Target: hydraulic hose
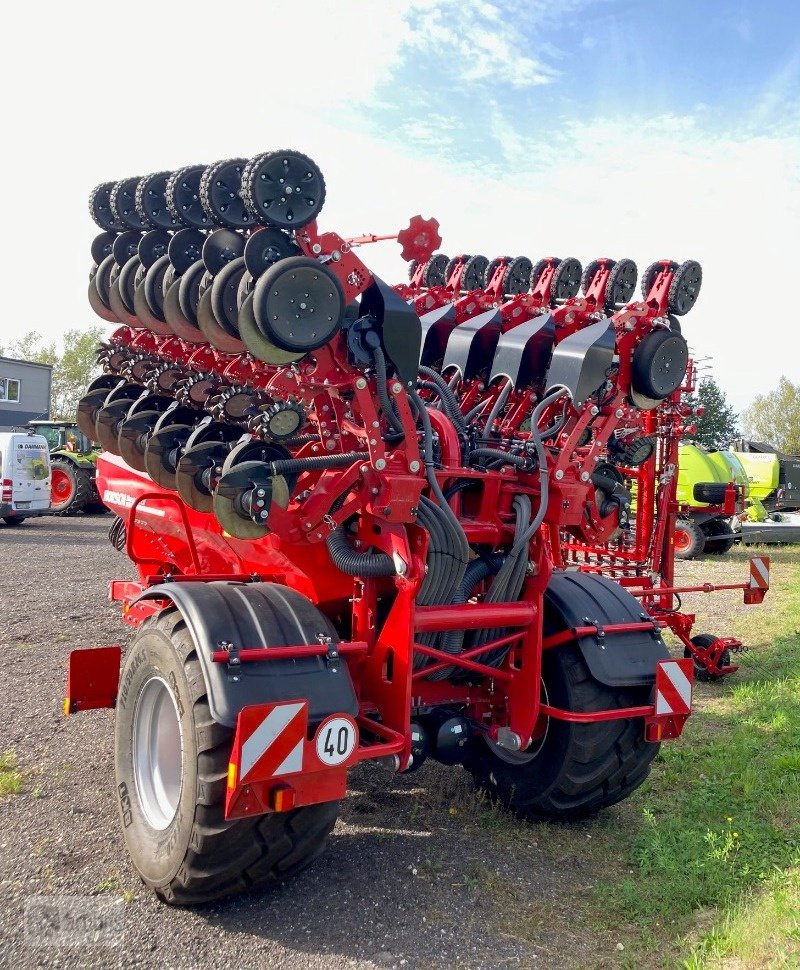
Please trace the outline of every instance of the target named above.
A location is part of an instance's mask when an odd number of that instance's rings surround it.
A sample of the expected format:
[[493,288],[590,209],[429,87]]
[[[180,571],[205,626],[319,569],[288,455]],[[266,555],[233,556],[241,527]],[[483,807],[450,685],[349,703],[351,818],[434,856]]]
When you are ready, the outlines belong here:
[[500,460],[521,469],[530,466],[530,461],[527,457],[513,454],[495,448],[483,447],[474,449],[471,453],[471,458],[479,457],[483,457]]
[[382,552],[372,553],[358,553],[353,550],[348,541],[344,527],[340,526],[329,534],[326,540],[327,547],[333,561],[337,568],[348,575],[369,578],[392,576],[397,573],[393,559],[387,554]]
[[274,462],[267,463],[271,475],[281,475],[306,472],[306,471],[347,467],[357,461],[368,458],[368,452],[352,452],[348,453],[278,460]]
[[467,424],[459,406],[457,398],[450,387],[437,372],[423,365],[419,369],[419,373],[429,382],[435,384],[446,413],[458,430],[465,433],[467,429]]
[[386,361],[383,351],[378,345],[372,348],[375,367],[377,392],[381,409],[385,415],[392,429],[396,432],[402,434],[403,430],[402,423],[388,394],[388,381]]

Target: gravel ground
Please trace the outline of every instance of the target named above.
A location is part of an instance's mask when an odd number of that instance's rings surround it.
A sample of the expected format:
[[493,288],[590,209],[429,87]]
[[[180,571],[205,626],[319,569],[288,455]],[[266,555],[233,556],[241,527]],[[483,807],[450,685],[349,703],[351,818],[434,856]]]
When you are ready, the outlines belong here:
[[[607,811],[604,822],[560,827],[560,837],[542,839],[536,827],[520,827],[475,798],[465,772],[430,764],[406,779],[366,766],[352,773],[352,789],[326,855],[308,871],[281,889],[189,911],[165,907],[139,881],[124,853],[113,796],[113,716],[104,710],[64,719],[61,712],[67,656],[74,647],[123,642],[130,632],[119,622],[118,607],[106,601],[108,579],[131,575],[129,563],[106,542],[110,516],[32,519],[16,530],[0,525],[0,644],[5,650],[0,697],[1,751],[15,751],[25,780],[22,794],[0,799],[0,967],[101,967],[220,968],[257,961],[272,968],[460,968],[613,966],[620,960],[619,943],[574,904],[598,877],[584,850],[594,825],[623,826],[641,809],[627,803]],[[114,905],[123,938],[118,946],[42,947],[25,942],[23,915],[26,901],[43,896],[93,896],[98,904]],[[739,562],[729,568],[739,579],[746,567]]]

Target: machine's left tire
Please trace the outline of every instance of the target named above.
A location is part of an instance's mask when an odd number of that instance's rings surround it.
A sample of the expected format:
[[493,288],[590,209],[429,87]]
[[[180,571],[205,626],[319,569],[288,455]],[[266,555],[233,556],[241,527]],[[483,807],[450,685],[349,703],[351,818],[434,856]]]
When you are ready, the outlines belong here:
[[277,884],[304,869],[321,854],[338,815],[338,802],[327,802],[286,812],[230,821],[224,819],[224,801],[233,730],[212,720],[196,646],[178,610],[169,607],[141,627],[127,650],[118,693],[115,744],[116,790],[123,835],[133,863],[144,882],[165,902],[175,905],[193,905]]
[[736,540],[736,535],[727,520],[716,519],[710,521],[704,525],[703,530],[706,537],[705,550],[707,554],[723,555],[729,552]]

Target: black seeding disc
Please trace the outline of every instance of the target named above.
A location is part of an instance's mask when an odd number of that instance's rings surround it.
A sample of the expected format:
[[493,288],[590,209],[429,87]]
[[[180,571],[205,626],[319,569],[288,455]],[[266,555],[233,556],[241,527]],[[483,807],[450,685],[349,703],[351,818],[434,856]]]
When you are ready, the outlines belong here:
[[120,397],[112,402],[104,404],[97,412],[95,423],[95,434],[92,438],[99,442],[104,449],[118,455],[118,434],[119,426],[126,416],[133,402],[130,398]]
[[179,295],[180,277],[167,288],[163,302],[163,311],[165,320],[173,334],[183,340],[190,343],[203,343],[205,338],[199,328],[193,325],[188,321],[180,310]]
[[[145,327],[155,333],[165,336],[172,336],[172,331],[165,321],[161,313],[157,314],[153,313],[147,301],[145,291],[146,273],[143,282],[137,285],[134,291],[133,302],[136,317]],[[137,279],[144,269],[140,267]]]
[[214,279],[211,286],[211,308],[218,324],[232,336],[238,338],[238,292],[240,283],[246,271],[244,259],[240,257],[226,265]]
[[310,158],[296,151],[289,150],[264,153],[250,160],[242,174],[242,196],[247,207],[255,216],[257,221],[279,228],[299,228],[313,221],[322,209],[325,199],[325,183],[320,169]]
[[135,199],[135,205],[138,216],[144,223],[163,230],[179,229],[183,223],[173,217],[166,206],[165,193],[167,181],[172,173],[164,171],[150,174],[140,179],[137,185]]
[[164,297],[163,284],[165,275],[170,265],[168,256],[164,255],[150,265],[145,276],[143,287],[144,298],[152,314],[160,319],[164,320]]
[[95,263],[99,264],[112,252],[113,246],[116,236],[114,232],[107,231],[101,233],[94,238],[91,247],[91,256]]
[[430,257],[426,264],[423,274],[422,281],[424,286],[428,288],[441,286],[445,285],[447,280],[445,272],[450,262],[449,258],[443,253],[436,253]]
[[140,217],[136,210],[135,203],[136,189],[141,177],[134,177],[115,182],[110,193],[109,204],[115,220],[122,223],[128,229],[140,232],[148,228],[148,223]]
[[638,277],[638,270],[635,261],[625,258],[618,261],[610,272],[606,292],[606,305],[609,309],[627,304],[631,299],[635,290]]
[[221,473],[222,465],[230,447],[228,443],[213,441],[206,441],[186,448],[178,462],[175,477],[178,492],[186,504],[197,511],[210,513],[213,509],[213,490]]
[[240,194],[242,174],[247,160],[240,158],[220,161],[208,166],[204,171],[200,183],[200,199],[205,210],[215,224],[231,229],[243,229],[252,227],[256,221],[246,206]]
[[178,461],[183,448],[193,430],[193,426],[186,424],[172,424],[155,431],[148,439],[145,450],[145,470],[152,480],[161,487],[171,490],[176,491],[175,474]]
[[553,276],[551,295],[551,299],[557,301],[563,301],[575,297],[580,289],[583,269],[581,264],[577,259],[569,257],[560,262]]
[[111,270],[116,264],[112,255],[108,255],[100,265],[90,279],[88,287],[88,297],[90,305],[95,313],[102,319],[111,323],[120,322],[116,314],[111,310],[109,302],[110,286],[109,280]]
[[[288,506],[289,492],[281,476],[271,477],[267,465],[256,461],[248,461],[238,465],[219,480],[213,498],[213,511],[225,533],[240,539],[256,539],[267,535],[270,530],[266,523],[272,501],[284,507]],[[251,503],[248,510],[244,502],[248,497]],[[253,512],[259,516],[259,522],[253,520]],[[257,490],[263,491],[262,497],[255,494]],[[257,507],[254,502],[264,503]]]
[[256,231],[247,239],[244,249],[244,257],[246,268],[253,278],[257,278],[275,263],[282,259],[301,254],[300,250],[287,233],[273,227],[266,227]]
[[[98,411],[104,404],[109,392],[109,388],[98,388],[88,392],[78,401],[76,421],[81,431],[91,440],[95,440],[96,430],[95,423]],[[120,383],[119,378],[115,378],[116,383]]]
[[533,266],[531,260],[524,256],[520,256],[511,260],[504,275],[502,287],[504,296],[509,297],[525,293],[530,289],[531,277]]
[[254,294],[250,293],[245,298],[240,308],[237,322],[239,333],[249,352],[258,359],[275,366],[283,365],[295,362],[303,357],[305,353],[290,353],[278,347],[267,339],[257,325],[253,311],[253,304]]
[[[240,279],[237,295],[237,306],[240,312],[244,302],[248,296],[252,295],[254,288],[254,279],[247,269]],[[238,318],[237,320],[237,331],[238,329]]]
[[691,260],[685,262],[676,270],[669,292],[669,308],[672,313],[678,316],[684,315],[690,311],[698,298],[702,283],[702,269],[698,262]]
[[217,274],[222,268],[233,260],[242,256],[245,248],[245,240],[241,235],[229,229],[221,228],[210,233],[205,239],[202,249],[201,257],[208,271],[213,275]]
[[113,232],[122,232],[127,226],[114,216],[110,204],[110,197],[114,182],[104,182],[93,189],[89,199],[89,208],[92,219],[101,230]]
[[156,423],[161,416],[161,411],[139,411],[125,418],[119,426],[117,443],[118,453],[129,466],[145,474],[146,469],[144,456],[147,442],[154,429]]
[[[112,269],[109,279],[110,279],[109,298],[111,310],[115,313],[118,319],[128,326],[134,329],[141,329],[143,325],[139,321],[132,310],[128,309],[123,298],[120,287],[120,283],[121,267],[115,263]],[[132,306],[132,293],[131,295],[131,308]],[[134,257],[138,261],[138,257]]]
[[[232,448],[223,465],[223,474],[226,474],[239,464],[254,461],[265,463],[280,461],[291,459],[291,453],[281,445],[261,441],[253,438],[248,435],[239,440]],[[292,489],[297,478],[296,474],[287,479]]]
[[176,275],[180,276],[192,265],[201,259],[205,235],[197,230],[188,228],[179,231],[171,238],[168,248],[168,254],[172,265],[175,269]]
[[121,379],[117,375],[107,374],[101,374],[91,381],[86,390],[86,394],[99,390],[104,389],[108,392],[119,384]]
[[200,282],[206,271],[203,261],[199,260],[186,270],[180,278],[179,289],[179,303],[181,311],[191,324],[197,325],[196,312],[200,297],[199,290]]
[[335,275],[317,261],[304,257],[292,257],[278,262],[257,281],[253,299],[253,309],[257,325],[269,341],[290,352],[306,353],[324,345],[338,332],[344,319],[345,301],[341,286]]
[[140,231],[128,230],[117,236],[112,245],[112,253],[116,262],[118,263],[120,267],[133,257],[138,255],[138,247],[143,234]]
[[186,445],[186,449],[192,448],[204,442],[223,442],[231,445],[242,437],[242,430],[227,423],[213,420],[210,415],[205,415],[195,427]]
[[462,290],[469,292],[482,289],[484,284],[484,278],[489,265],[489,261],[487,257],[480,255],[474,255],[467,260],[462,277],[461,286]]
[[167,231],[160,229],[146,231],[139,241],[137,253],[143,266],[148,269],[159,259],[167,255],[171,236]]
[[137,255],[133,255],[120,269],[118,279],[118,283],[121,297],[126,310],[130,313],[135,315],[134,302],[134,296],[136,275],[142,266]]
[[104,259],[98,267],[94,276],[92,282],[101,300],[107,307],[110,306],[110,296],[111,274],[117,264],[113,254]]
[[210,219],[204,210],[200,199],[199,190],[200,182],[205,166],[201,165],[183,167],[172,173],[166,184],[165,193],[166,202],[170,215],[178,222],[192,228],[203,229],[210,227]]
[[197,419],[198,413],[194,408],[181,404],[177,401],[173,401],[170,405],[159,418],[154,428],[154,432],[158,432],[168,427],[178,424],[193,426]]
[[197,312],[198,326],[208,341],[215,349],[228,354],[244,353],[247,349],[246,345],[237,337],[231,335],[217,320],[213,311],[211,297],[211,289],[207,288],[202,294],[199,301]]

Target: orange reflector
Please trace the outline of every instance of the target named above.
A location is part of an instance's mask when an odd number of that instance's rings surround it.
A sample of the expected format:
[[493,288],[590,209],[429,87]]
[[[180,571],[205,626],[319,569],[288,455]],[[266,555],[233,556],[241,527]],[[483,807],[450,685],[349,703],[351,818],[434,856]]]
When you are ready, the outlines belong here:
[[295,801],[295,790],[289,786],[280,786],[272,789],[270,793],[270,804],[273,810],[277,812],[287,811],[294,807]]
[[663,723],[658,722],[648,724],[647,739],[651,742],[658,742],[662,740],[663,730]]
[[71,713],[71,702],[69,697],[64,698],[63,712],[65,716],[69,716]]
[[227,785],[228,789],[233,789],[236,787],[237,769],[237,765],[233,762],[229,762],[228,768]]

